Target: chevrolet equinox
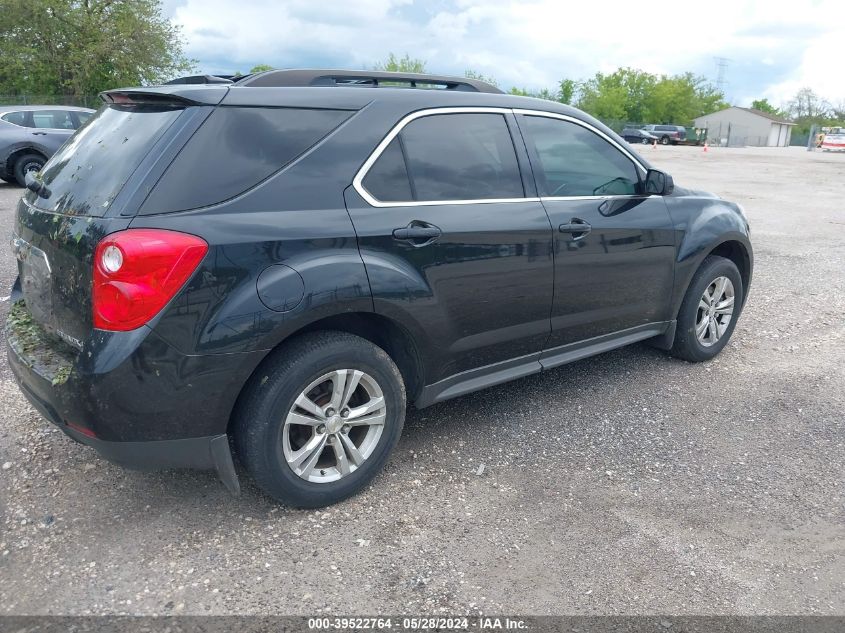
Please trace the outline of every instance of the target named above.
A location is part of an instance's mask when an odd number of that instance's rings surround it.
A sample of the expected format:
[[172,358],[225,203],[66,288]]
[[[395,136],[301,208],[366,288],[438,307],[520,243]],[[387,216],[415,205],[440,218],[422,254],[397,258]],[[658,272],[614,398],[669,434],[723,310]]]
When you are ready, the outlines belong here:
[[419,408],[646,339],[687,362],[710,360],[727,345],[747,296],[753,264],[748,225],[740,206],[710,194],[680,188],[598,120],[563,104],[508,95],[481,81],[438,76],[326,70],[279,70],[239,78],[187,77],[163,86],[105,91],[101,109],[28,182],[17,209],[12,246],[19,264],[6,331],[10,363],[22,391],[42,415],[73,439],[130,468],[213,468],[230,491],[240,490],[233,454],[264,491],[283,503],[307,508],[332,504],[357,492],[379,472],[399,439],[408,402]]

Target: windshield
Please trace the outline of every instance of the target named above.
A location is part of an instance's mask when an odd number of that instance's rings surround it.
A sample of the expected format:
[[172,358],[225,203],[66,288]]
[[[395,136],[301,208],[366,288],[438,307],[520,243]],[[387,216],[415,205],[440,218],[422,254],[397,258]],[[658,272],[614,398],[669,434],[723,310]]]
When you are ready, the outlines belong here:
[[104,107],[71,137],[47,163],[40,178],[50,192],[49,197],[31,196],[33,204],[40,209],[63,214],[93,216],[103,216],[111,203],[154,144],[182,112],[181,108],[153,106],[126,106],[110,105]]

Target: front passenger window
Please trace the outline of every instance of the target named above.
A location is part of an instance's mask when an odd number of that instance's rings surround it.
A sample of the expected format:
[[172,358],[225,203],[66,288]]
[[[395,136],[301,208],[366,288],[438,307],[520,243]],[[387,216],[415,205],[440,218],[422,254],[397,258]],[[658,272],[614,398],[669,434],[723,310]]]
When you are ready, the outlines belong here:
[[571,122],[553,118],[527,115],[523,118],[526,140],[534,149],[534,155],[540,163],[534,167],[542,196],[556,197],[637,194],[639,187],[639,175],[635,164],[617,148],[595,133],[580,125]]

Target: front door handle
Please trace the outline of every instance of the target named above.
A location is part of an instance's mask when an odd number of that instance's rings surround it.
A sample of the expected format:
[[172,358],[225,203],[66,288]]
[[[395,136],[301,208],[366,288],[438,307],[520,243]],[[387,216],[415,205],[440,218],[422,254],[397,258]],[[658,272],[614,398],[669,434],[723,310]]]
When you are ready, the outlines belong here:
[[587,235],[591,230],[591,225],[585,221],[578,218],[573,218],[569,223],[561,224],[559,227],[559,231],[563,233],[568,233],[572,234],[574,239],[579,239]]
[[32,132],[33,135],[47,135],[47,132]]
[[422,225],[412,222],[408,226],[394,229],[392,233],[394,239],[411,242],[415,246],[422,246],[426,245],[439,237],[442,233],[440,229],[433,225]]

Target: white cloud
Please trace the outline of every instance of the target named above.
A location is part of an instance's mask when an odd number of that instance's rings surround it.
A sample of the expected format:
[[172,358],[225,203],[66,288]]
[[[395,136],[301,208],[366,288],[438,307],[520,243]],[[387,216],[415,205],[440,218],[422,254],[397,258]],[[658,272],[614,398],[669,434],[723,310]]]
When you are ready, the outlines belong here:
[[503,86],[550,87],[563,77],[580,78],[626,65],[653,72],[675,73],[689,70],[715,78],[715,56],[730,57],[728,94],[741,101],[764,95],[779,103],[806,84],[833,101],[845,100],[845,82],[841,81],[845,42],[845,2],[838,0],[781,3],[744,0],[714,0],[705,4],[663,0],[636,5],[600,0],[576,3],[547,0],[512,2],[501,0],[345,0],[341,2],[246,0],[168,0],[174,20],[183,25],[190,55],[199,59],[207,71],[245,70],[259,61],[278,66],[324,65],[330,63],[344,67],[370,67],[391,52],[424,58],[431,72],[460,74],[468,68],[496,77]]

